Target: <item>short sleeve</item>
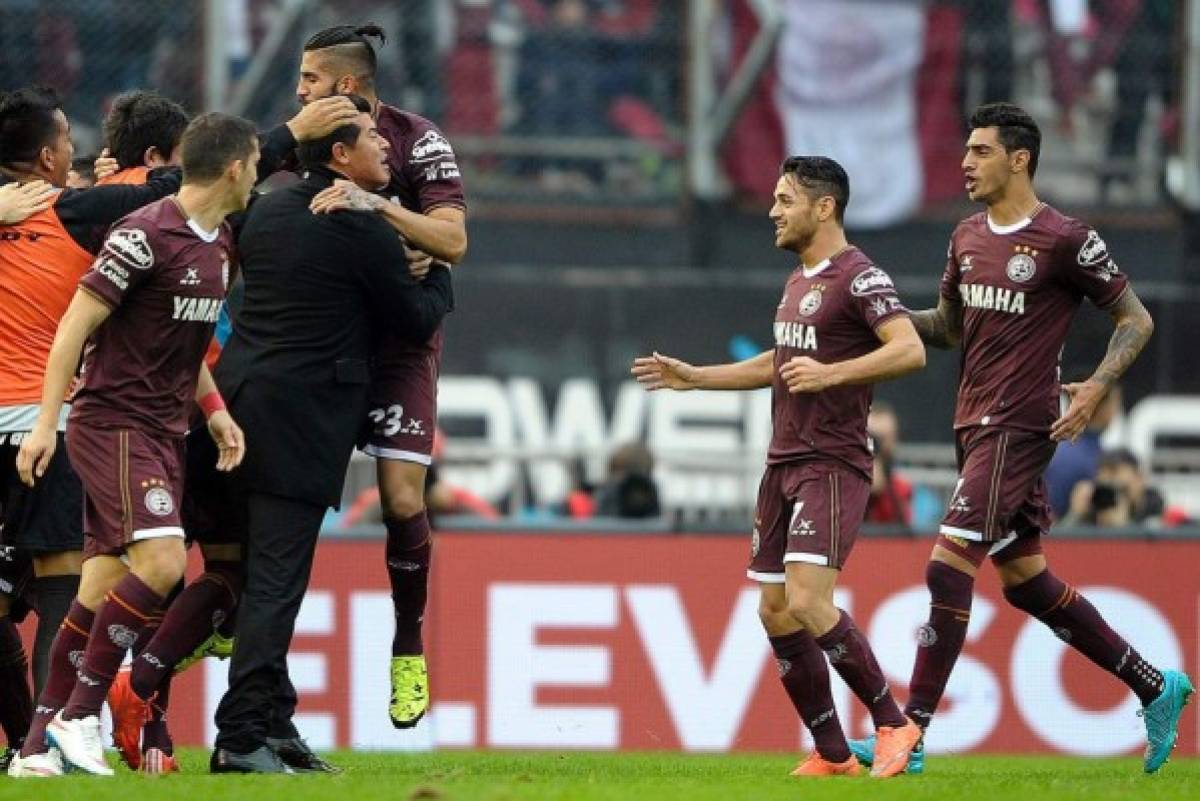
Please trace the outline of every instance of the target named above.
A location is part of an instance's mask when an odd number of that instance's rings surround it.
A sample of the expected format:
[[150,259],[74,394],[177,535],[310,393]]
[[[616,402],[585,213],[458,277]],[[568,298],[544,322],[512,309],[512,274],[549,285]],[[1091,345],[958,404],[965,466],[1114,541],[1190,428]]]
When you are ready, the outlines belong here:
[[126,220],[116,225],[110,230],[98,255],[91,268],[80,280],[80,286],[114,308],[118,307],[133,288],[144,282],[153,272],[156,261],[151,232],[138,223]]
[[1063,281],[1089,298],[1097,307],[1104,308],[1115,302],[1128,286],[1128,279],[1120,270],[1103,240],[1095,230],[1076,220],[1071,220],[1061,237],[1056,256],[1056,263]]
[[909,314],[898,295],[893,281],[886,272],[875,266],[870,266],[856,274],[851,280],[848,302],[852,315],[861,320],[874,329],[893,318]]
[[959,286],[961,274],[955,250],[955,237],[952,236],[948,245],[947,259],[940,284],[940,295],[949,300],[957,300],[959,296]]
[[406,146],[403,163],[409,183],[414,189],[422,214],[442,206],[465,208],[466,204],[462,179],[453,149],[446,137],[431,122],[416,127]]

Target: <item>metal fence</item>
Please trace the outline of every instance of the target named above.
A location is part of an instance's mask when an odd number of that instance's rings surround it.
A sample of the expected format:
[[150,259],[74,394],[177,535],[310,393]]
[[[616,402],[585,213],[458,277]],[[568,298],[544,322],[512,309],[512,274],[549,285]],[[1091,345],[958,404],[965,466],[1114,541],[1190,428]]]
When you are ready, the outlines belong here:
[[[767,178],[786,149],[809,143],[793,129],[843,119],[850,139],[863,111],[885,128],[889,112],[870,97],[874,87],[899,97],[920,163],[918,207],[962,195],[957,169],[967,111],[981,101],[1012,98],[1036,113],[1046,132],[1043,190],[1067,202],[1146,206],[1163,202],[1164,169],[1188,126],[1182,124],[1189,2],[1152,0],[696,0],[182,0],[0,0],[0,87],[44,82],[64,93],[83,150],[93,148],[106,101],[123,88],[154,86],[194,110],[224,106],[270,125],[291,114],[300,43],[314,30],[332,24],[375,20],[390,33],[380,56],[380,96],[440,122],[459,148],[474,200],[501,213],[528,201],[544,212],[564,200],[627,209],[647,204],[677,205],[693,194],[715,200],[739,193],[763,201]],[[913,24],[879,33],[859,22],[892,13]]]

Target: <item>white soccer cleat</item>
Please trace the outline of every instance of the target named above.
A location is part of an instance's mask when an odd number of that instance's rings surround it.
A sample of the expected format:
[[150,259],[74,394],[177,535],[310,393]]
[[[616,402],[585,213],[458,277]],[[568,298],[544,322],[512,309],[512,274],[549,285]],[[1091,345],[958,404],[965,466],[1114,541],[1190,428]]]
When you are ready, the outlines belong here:
[[12,778],[42,778],[60,776],[64,775],[65,769],[60,753],[57,748],[52,747],[45,752],[32,754],[23,758],[19,753],[15,755],[8,768],[8,775]]
[[94,715],[76,720],[64,720],[62,710],[47,724],[46,737],[49,744],[58,748],[65,763],[80,770],[96,775],[111,776],[115,773],[104,759],[100,720]]

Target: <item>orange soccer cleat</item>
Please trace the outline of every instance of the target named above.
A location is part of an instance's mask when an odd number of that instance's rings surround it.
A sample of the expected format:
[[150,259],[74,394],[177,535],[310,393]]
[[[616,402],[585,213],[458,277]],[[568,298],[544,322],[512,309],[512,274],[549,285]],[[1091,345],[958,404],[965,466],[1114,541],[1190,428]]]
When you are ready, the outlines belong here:
[[815,749],[807,758],[807,759],[791,772],[791,776],[804,777],[845,776],[857,776],[861,774],[862,770],[857,760],[853,756],[841,763],[834,763],[824,759]]
[[137,771],[141,764],[140,741],[143,727],[150,714],[150,704],[144,701],[131,689],[131,667],[123,666],[118,672],[111,686],[107,697],[112,719],[114,745],[118,751],[122,760],[132,770]]
[[170,773],[179,772],[180,768],[175,757],[156,747],[150,747],[141,756],[140,772],[149,775],[164,775]]
[[915,722],[909,719],[903,727],[880,727],[877,732],[873,763],[870,775],[878,778],[895,776],[905,771],[912,751],[920,744],[923,732]]

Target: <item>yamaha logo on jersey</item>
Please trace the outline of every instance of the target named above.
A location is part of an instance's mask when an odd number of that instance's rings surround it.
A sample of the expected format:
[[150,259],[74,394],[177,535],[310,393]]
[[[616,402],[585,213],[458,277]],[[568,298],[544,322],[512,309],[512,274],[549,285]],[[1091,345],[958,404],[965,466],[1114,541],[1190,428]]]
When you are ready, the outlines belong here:
[[799,305],[799,314],[802,316],[810,316],[816,312],[820,307],[822,303],[822,293],[821,288],[817,287],[810,290],[801,298]]
[[1015,247],[1016,253],[1007,261],[1006,272],[1009,279],[1018,283],[1024,283],[1033,278],[1036,272],[1036,263],[1034,258],[1039,252],[1022,244]]
[[146,493],[144,501],[146,508],[153,514],[160,517],[170,515],[174,510],[174,501],[169,491],[160,486],[155,486]]

